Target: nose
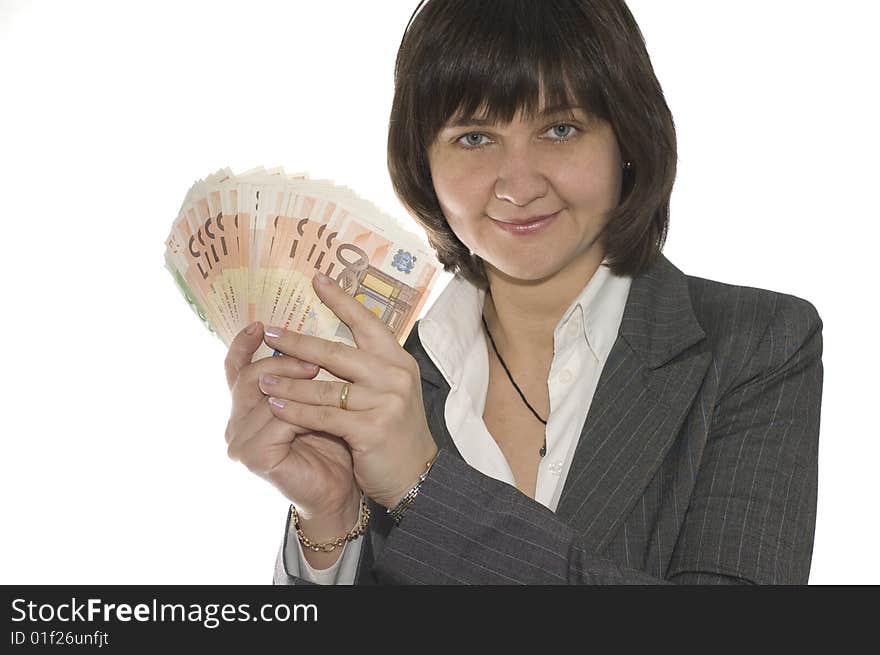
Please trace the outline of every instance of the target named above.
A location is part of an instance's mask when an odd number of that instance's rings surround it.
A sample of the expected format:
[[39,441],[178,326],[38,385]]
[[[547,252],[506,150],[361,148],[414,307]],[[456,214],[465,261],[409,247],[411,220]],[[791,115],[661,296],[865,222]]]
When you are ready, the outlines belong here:
[[526,147],[509,149],[502,154],[498,164],[497,175],[494,188],[496,198],[509,202],[519,207],[526,207],[534,201],[543,197],[547,194],[549,183],[534,154]]

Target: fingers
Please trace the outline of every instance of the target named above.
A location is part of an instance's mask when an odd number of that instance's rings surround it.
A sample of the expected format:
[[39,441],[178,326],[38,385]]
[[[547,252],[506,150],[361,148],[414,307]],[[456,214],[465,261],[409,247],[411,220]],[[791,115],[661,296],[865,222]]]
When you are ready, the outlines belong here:
[[393,346],[399,345],[394,335],[385,323],[375,314],[341,287],[338,282],[316,271],[312,281],[312,285],[320,300],[342,321],[349,327],[359,348],[379,354],[384,353],[390,357],[393,352]]
[[[251,363],[253,355],[258,348],[263,338],[263,324],[258,321],[239,331],[231,343],[224,363],[228,387],[231,391],[236,380],[239,372],[243,367]],[[246,331],[253,330],[250,334]]]
[[231,446],[232,442],[237,440],[239,446],[253,434],[275,418],[271,411],[265,405],[265,403],[258,403],[250,412],[236,419],[229,418],[225,434],[225,439],[228,446]]
[[289,455],[291,444],[299,433],[296,428],[281,421],[276,418],[272,419],[255,432],[249,435],[247,440],[240,442],[236,439],[229,445],[228,454],[233,461],[239,461],[254,473],[263,474],[271,470]]
[[326,432],[344,439],[354,451],[358,449],[357,433],[359,424],[362,429],[363,421],[368,420],[364,417],[365,413],[357,413],[332,406],[324,405],[311,405],[288,400],[270,397],[271,401],[266,403],[273,414],[282,421],[300,426],[308,430]]
[[246,448],[250,448],[252,439],[262,430],[272,423],[279,423],[286,427],[289,437],[288,441],[292,441],[293,435],[309,431],[303,427],[282,421],[273,415],[267,402],[260,402],[253,410],[243,417],[237,420],[230,420],[227,425],[225,436],[227,444],[227,455],[234,461],[238,460],[242,451]]
[[[368,351],[318,337],[272,327],[266,328],[265,339],[268,346],[276,349],[287,355],[317,364],[340,378],[357,383],[368,384],[380,372],[387,369],[391,366],[388,361]],[[394,340],[394,345],[399,348]]]
[[260,376],[265,373],[291,378],[311,378],[318,374],[319,368],[295,357],[280,356],[278,357],[267,357],[247,365],[240,370],[232,390],[232,418],[239,418],[245,415],[256,405],[265,401],[265,397],[257,382]]
[[[312,405],[324,405],[341,408],[341,396],[345,382],[318,380],[301,380],[279,377],[264,373],[259,380],[259,387],[264,394],[278,399],[289,400]],[[376,407],[379,402],[378,393],[365,386],[357,384],[349,384],[345,407],[349,411],[358,411]],[[275,383],[270,379],[275,378]]]

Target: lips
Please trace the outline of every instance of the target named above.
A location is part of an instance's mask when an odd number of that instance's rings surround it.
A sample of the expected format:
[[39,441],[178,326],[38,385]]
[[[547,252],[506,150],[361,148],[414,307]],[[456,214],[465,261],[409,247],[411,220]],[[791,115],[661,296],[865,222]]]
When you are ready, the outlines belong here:
[[518,219],[491,219],[496,221],[513,225],[525,225],[538,222],[546,219],[550,217],[556,215],[555,214],[551,214],[539,216],[535,216],[530,218]]
[[553,214],[540,217],[534,217],[518,221],[498,220],[490,218],[497,227],[509,233],[522,235],[526,235],[538,233],[542,231],[548,226],[552,224],[562,211],[560,210]]

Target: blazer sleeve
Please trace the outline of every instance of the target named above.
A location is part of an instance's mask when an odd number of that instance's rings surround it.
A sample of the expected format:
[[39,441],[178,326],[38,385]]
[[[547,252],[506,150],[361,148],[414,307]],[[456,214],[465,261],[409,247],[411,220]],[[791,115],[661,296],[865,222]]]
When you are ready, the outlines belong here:
[[818,438],[823,374],[821,320],[810,302],[784,295],[757,348],[716,406],[691,499],[667,570],[661,579],[600,556],[558,515],[510,485],[483,474],[443,449],[399,526],[393,527],[373,564],[373,573],[381,584],[806,584],[809,573],[816,513]]

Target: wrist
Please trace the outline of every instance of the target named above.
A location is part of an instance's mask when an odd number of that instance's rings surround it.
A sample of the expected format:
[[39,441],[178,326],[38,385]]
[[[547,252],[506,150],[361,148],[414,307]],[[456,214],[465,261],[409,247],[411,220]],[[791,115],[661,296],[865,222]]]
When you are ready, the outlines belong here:
[[346,503],[338,509],[319,514],[315,513],[310,514],[303,511],[298,511],[299,527],[312,543],[320,543],[332,540],[344,535],[357,525],[360,517],[361,491],[354,485]]
[[415,499],[419,492],[423,483],[427,478],[431,469],[439,456],[440,449],[433,443],[432,453],[429,460],[426,463],[423,471],[413,485],[405,492],[401,496],[396,496],[397,500],[388,506],[386,511],[391,517],[395,524],[399,524],[405,512]]
[[366,503],[366,497],[354,486],[351,502],[339,511],[317,515],[309,519],[302,519],[297,513],[295,508],[291,503],[291,514],[296,533],[304,559],[313,570],[325,570],[337,563],[348,541],[355,539],[365,532],[370,516],[369,507]]
[[298,514],[301,521],[307,521],[315,524],[335,522],[345,522],[348,516],[357,513],[357,509],[362,493],[356,484],[352,484],[344,497],[328,506],[321,507],[296,505]]
[[401,488],[386,501],[380,503],[388,509],[392,509],[401,503],[408,494],[420,483],[422,475],[426,473],[433,464],[439,454],[439,448],[432,439],[429,449],[428,447],[419,458],[419,466],[418,471],[405,480],[409,483]]

